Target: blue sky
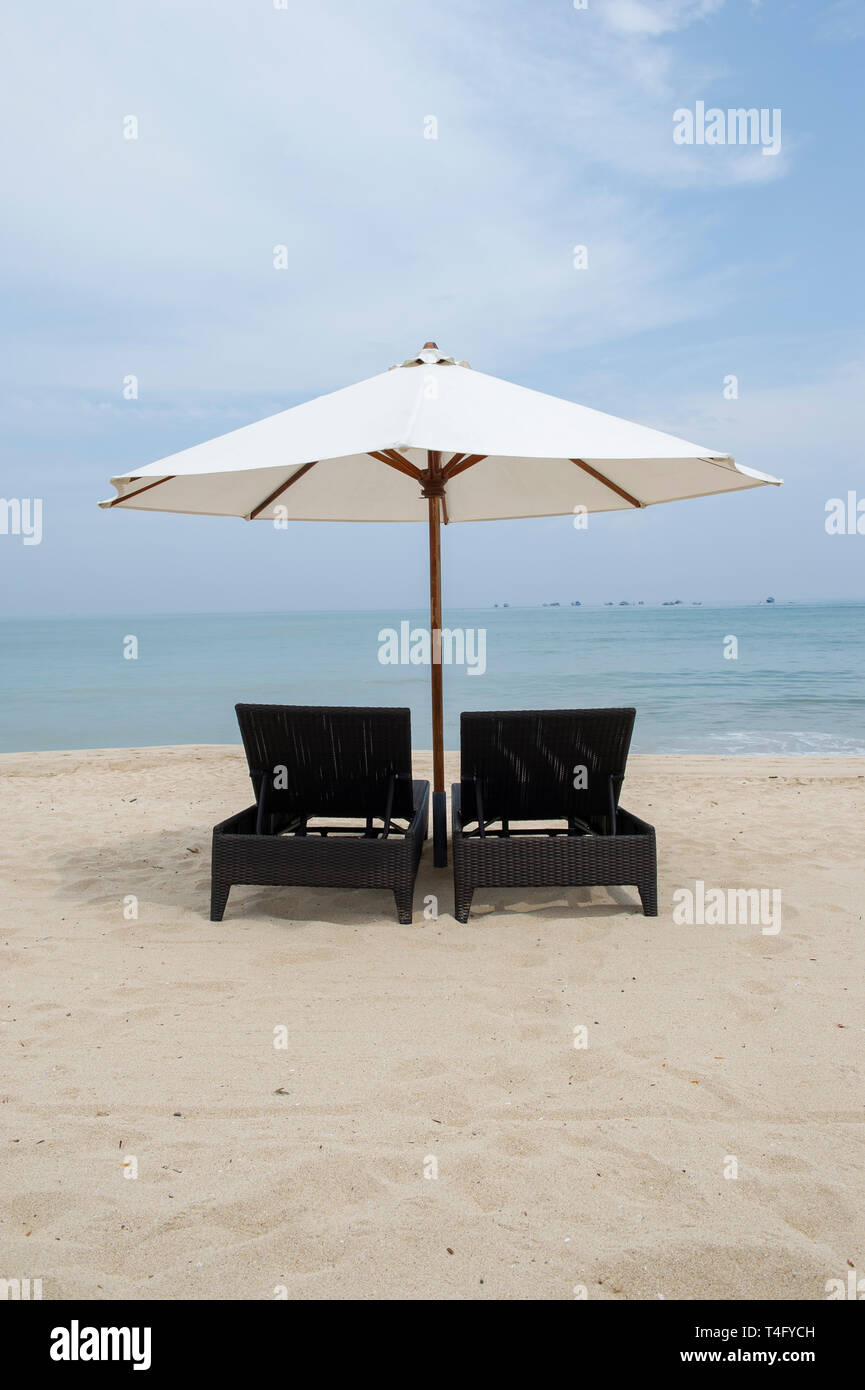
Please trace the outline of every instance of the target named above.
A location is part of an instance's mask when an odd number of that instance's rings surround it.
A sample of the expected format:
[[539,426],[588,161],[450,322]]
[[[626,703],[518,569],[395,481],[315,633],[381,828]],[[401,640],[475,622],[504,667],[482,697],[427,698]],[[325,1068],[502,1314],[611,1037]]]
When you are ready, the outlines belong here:
[[[596,518],[579,534],[568,519],[449,527],[444,538],[445,605],[619,599],[865,598],[865,537],[825,534],[825,502],[852,489],[863,495],[862,73],[865,9],[859,0],[612,0],[420,4],[225,0],[121,6],[91,0],[83,11],[50,0],[10,17],[2,97],[8,211],[0,235],[3,318],[3,496],[44,498],[44,538],[38,547],[0,534],[3,610],[15,614],[385,606],[401,591],[407,607],[424,606],[427,550],[422,528],[295,524],[284,531],[234,520],[98,512],[110,476],[387,368],[431,339],[477,368],[732,452],[740,462],[784,478],[785,487]],[[782,151],[773,158],[755,147],[674,145],[673,112],[696,105],[781,109]],[[288,270],[273,269],[273,245],[288,246]],[[122,399],[127,375],[139,377],[139,400]],[[588,246],[588,269],[573,269],[574,245]],[[138,118],[139,139],[123,139],[125,116]],[[724,377],[738,377],[739,399],[724,399]],[[423,138],[428,115],[438,120],[438,139]]]

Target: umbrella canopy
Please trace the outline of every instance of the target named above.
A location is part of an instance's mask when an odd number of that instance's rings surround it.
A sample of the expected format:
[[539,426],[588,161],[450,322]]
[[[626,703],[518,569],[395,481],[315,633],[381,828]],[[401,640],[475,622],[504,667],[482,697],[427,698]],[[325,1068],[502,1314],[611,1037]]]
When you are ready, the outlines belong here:
[[442,466],[444,522],[457,522],[547,516],[573,512],[577,504],[592,512],[632,508],[775,483],[779,480],[735,464],[731,456],[607,414],[472,370],[428,344],[416,357],[393,369],[111,479],[119,495],[101,506],[272,519],[418,522],[428,520],[427,502],[417,484],[430,451],[449,456]]
[[435,864],[446,864],[442,679],[440,653],[435,634],[441,631],[440,523],[518,518],[642,508],[661,503],[779,483],[775,478],[736,464],[730,455],[472,370],[429,343],[401,366],[111,479],[118,494],[100,507],[244,517],[248,520],[368,521],[427,522],[429,529]]

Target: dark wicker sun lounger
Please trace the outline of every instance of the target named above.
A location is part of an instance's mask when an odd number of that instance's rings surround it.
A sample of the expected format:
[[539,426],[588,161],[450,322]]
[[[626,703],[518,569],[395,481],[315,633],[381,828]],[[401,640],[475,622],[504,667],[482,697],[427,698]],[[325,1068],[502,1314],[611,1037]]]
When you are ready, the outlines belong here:
[[[401,708],[314,707],[238,704],[236,710],[257,803],[213,828],[211,920],[221,921],[231,885],[328,886],[386,888],[394,892],[400,923],[411,923],[414,882],[428,823],[429,782],[412,780],[410,710]],[[332,818],[359,820],[361,825],[330,824]]]
[[[474,712],[461,715],[461,783],[452,788],[455,915],[460,922],[467,922],[474,889],[480,887],[611,885],[636,885],[646,915],[658,915],[655,829],[617,805],[635,716],[634,708],[512,712]],[[540,821],[565,823],[559,827],[515,824]]]

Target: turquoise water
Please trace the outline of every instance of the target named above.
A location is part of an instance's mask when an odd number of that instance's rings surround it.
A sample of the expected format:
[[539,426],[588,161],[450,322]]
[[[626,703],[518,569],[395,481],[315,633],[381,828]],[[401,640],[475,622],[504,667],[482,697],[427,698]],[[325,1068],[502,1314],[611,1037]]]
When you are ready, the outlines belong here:
[[[865,605],[773,605],[738,607],[631,607],[450,610],[446,625],[486,631],[486,672],[474,676],[455,666],[444,667],[446,745],[458,747],[458,716],[461,709],[557,707],[626,704],[637,706],[634,751],[680,753],[865,754]],[[235,701],[411,706],[414,747],[430,747],[429,667],[379,663],[379,632],[406,620],[422,628],[424,613],[389,612],[156,615],[130,618],[22,619],[0,621],[0,751],[236,742]],[[738,639],[738,660],[724,659],[724,642],[730,635]],[[125,637],[138,638],[138,658],[123,659]]]

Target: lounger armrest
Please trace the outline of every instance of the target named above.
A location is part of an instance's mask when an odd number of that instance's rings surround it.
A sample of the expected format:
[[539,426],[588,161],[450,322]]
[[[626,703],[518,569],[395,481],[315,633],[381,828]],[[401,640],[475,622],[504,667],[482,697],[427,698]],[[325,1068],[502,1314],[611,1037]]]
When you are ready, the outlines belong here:
[[419,821],[419,817],[423,816],[425,802],[428,798],[429,788],[428,782],[414,780],[410,774],[393,774],[390,779],[387,792],[385,809],[383,819],[383,826],[382,839],[387,840],[392,832],[391,821],[395,787],[397,781],[410,781],[412,788],[412,815],[408,828],[403,834],[407,837],[413,835],[416,831]]
[[451,788],[452,832],[454,836],[463,834],[461,783],[454,783]]
[[257,805],[252,805],[247,807],[242,811],[227,818],[213,827],[213,835],[227,835],[231,834],[254,835],[256,831]]
[[386,795],[385,806],[383,818],[383,825],[382,838],[386,840],[389,835],[391,826],[392,810],[396,784],[398,774],[392,774],[389,779]]
[[264,832],[264,819],[266,812],[266,798],[268,787],[267,781],[263,774],[259,776],[257,795],[257,808],[255,833],[261,836]]
[[428,826],[430,783],[423,780],[413,780],[412,784],[413,796],[413,816],[408,828],[405,833],[405,838],[424,839]]
[[627,810],[619,804],[617,818],[617,834],[622,835],[645,834],[654,836],[656,828]]

